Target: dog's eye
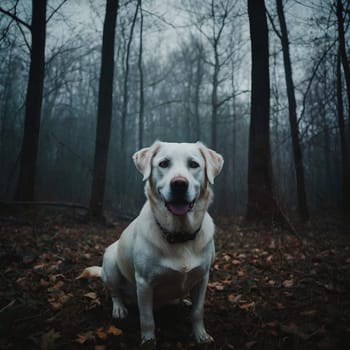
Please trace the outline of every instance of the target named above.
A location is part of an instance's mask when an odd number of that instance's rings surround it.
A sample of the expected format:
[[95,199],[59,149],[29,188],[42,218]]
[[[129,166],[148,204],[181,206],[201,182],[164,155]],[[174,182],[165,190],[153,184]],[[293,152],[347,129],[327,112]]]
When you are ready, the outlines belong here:
[[159,167],[164,168],[168,168],[170,163],[169,160],[165,159],[167,160],[164,160],[159,163]]
[[189,167],[194,169],[199,167],[200,166],[199,163],[195,162],[197,161],[191,160],[189,162]]

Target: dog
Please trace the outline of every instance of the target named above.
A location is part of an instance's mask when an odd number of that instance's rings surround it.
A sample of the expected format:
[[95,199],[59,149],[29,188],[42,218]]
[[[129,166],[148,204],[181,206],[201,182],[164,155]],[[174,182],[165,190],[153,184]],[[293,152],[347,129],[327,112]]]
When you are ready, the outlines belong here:
[[210,269],[215,257],[214,237],[214,223],[207,210],[212,198],[212,191],[210,187],[214,182],[214,178],[221,172],[224,161],[221,155],[200,143],[169,143],[157,141],[151,146],[140,150],[132,156],[137,169],[141,172],[146,183],[145,192],[147,199],[139,215],[123,232],[119,239],[107,248],[104,254],[102,267],[92,267],[85,269],[85,277],[100,276],[110,292],[113,303],[113,318],[124,319],[128,314],[126,304],[136,301],[139,307],[142,344],[155,344],[155,325],[153,311],[155,307],[181,299],[190,294],[192,305],[191,318],[194,338],[199,343],[213,342],[213,338],[206,331],[203,319],[203,310]]

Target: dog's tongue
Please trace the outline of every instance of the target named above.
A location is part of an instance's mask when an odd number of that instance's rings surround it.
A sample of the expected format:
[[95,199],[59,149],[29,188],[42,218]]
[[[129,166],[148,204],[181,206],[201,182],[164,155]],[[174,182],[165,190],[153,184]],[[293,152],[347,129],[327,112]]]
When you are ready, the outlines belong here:
[[189,210],[189,204],[187,203],[168,203],[168,208],[174,215],[179,216],[187,214],[187,213]]

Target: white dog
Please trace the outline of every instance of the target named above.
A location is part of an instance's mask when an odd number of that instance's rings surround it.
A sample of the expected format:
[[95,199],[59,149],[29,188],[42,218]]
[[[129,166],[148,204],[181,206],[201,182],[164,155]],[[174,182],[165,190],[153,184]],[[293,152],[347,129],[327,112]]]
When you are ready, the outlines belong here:
[[104,255],[102,268],[92,267],[85,270],[85,276],[100,276],[111,293],[113,304],[113,317],[123,319],[128,313],[124,303],[137,301],[140,313],[142,343],[155,343],[155,327],[153,313],[153,307],[183,298],[189,293],[192,300],[192,321],[194,337],[198,343],[212,342],[213,338],[206,332],[203,320],[203,309],[210,267],[213,262],[215,253],[214,242],[214,224],[207,211],[212,195],[210,186],[223,167],[223,157],[200,143],[166,143],[157,141],[151,147],[142,149],[134,154],[133,159],[137,168],[143,175],[143,180],[147,180],[145,191],[147,200],[138,217],[127,227],[118,240],[107,248]]

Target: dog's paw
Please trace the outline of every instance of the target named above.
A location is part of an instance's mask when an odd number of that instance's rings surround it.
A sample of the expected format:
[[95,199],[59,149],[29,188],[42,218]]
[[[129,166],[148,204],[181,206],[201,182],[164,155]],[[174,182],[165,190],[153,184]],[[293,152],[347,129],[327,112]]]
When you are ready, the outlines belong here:
[[156,340],[154,339],[143,339],[140,346],[140,349],[145,350],[152,350],[156,349]]
[[112,314],[113,318],[118,319],[125,319],[128,315],[128,311],[126,307],[122,305],[113,303],[113,309]]
[[205,344],[214,342],[214,338],[208,334],[205,330],[206,329],[202,329],[204,330],[198,331],[194,334],[195,339],[198,344]]

